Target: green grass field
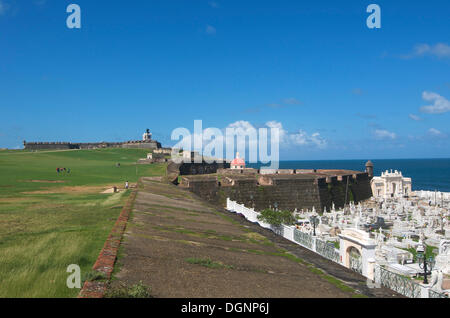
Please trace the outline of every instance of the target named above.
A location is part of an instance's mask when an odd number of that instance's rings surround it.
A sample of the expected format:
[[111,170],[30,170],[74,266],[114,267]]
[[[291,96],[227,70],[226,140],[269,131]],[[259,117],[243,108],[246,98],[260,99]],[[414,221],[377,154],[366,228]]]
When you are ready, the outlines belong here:
[[[70,273],[65,272],[69,264],[79,264],[83,273],[89,272],[96,260],[99,253],[129,194],[129,190],[116,193],[102,194],[103,190],[116,186],[123,190],[125,182],[135,183],[140,176],[156,176],[165,175],[166,164],[136,165],[137,159],[146,157],[148,150],[138,149],[113,149],[29,152],[25,151],[0,151],[0,297],[76,297],[79,290],[66,288],[66,280]],[[56,167],[70,168],[71,172],[57,174]],[[120,163],[120,167],[116,167],[116,163]]]

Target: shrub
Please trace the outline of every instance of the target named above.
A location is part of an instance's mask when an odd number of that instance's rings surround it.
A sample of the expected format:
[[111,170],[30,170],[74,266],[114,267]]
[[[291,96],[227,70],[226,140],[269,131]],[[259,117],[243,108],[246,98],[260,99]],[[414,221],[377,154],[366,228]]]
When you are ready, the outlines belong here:
[[92,281],[99,281],[106,280],[106,275],[102,272],[92,270],[88,272],[83,274],[82,279],[82,281],[83,283],[87,281],[91,282]]
[[258,220],[276,226],[280,226],[281,224],[292,225],[296,222],[295,218],[292,212],[288,211],[275,211],[268,209],[264,209],[266,210],[261,211],[260,215],[258,215]]
[[124,283],[119,286],[108,289],[105,294],[105,298],[152,298],[150,291],[151,291],[151,288],[147,286],[141,281],[140,282],[131,286],[126,286]]

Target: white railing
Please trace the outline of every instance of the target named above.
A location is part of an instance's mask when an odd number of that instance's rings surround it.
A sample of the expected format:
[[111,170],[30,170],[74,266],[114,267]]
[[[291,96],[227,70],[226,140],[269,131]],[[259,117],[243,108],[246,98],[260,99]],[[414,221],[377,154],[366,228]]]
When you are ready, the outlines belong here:
[[289,226],[285,225],[275,226],[266,223],[257,219],[260,213],[255,211],[227,198],[227,210],[243,215],[248,220],[252,222],[257,223],[262,227],[269,229],[281,236],[282,236],[290,241],[302,246],[324,257],[342,265],[340,259],[340,251],[334,248],[332,244],[321,240],[307,233],[300,231],[294,226]]
[[434,201],[435,197],[438,202],[442,199],[446,200],[450,200],[450,193],[448,192],[440,192],[430,191],[418,190],[420,191],[416,191],[413,193],[419,197],[419,198],[424,199],[430,199]]
[[409,298],[422,298],[422,289],[421,285],[404,276],[394,273],[386,269],[379,265],[375,265],[375,274],[374,281],[379,284],[392,290],[396,291],[396,292]]

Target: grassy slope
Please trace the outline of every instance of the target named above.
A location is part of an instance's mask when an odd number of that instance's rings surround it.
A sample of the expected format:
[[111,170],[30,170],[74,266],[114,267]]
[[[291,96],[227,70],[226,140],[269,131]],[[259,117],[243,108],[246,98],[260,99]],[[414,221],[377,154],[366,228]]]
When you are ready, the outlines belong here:
[[[165,165],[135,165],[136,159],[146,157],[147,151],[138,149],[103,149],[89,150],[29,153],[17,151],[0,151],[0,297],[75,297],[79,290],[66,288],[66,280],[69,274],[65,271],[69,264],[79,264],[83,273],[90,271],[129,193],[124,191],[118,194],[101,194],[102,189],[115,185],[122,189],[125,181],[136,182],[139,176],[165,175]],[[71,173],[57,175],[56,167],[71,168]],[[29,182],[30,180],[65,181],[60,183]],[[116,162],[122,163],[120,169],[115,166]]]

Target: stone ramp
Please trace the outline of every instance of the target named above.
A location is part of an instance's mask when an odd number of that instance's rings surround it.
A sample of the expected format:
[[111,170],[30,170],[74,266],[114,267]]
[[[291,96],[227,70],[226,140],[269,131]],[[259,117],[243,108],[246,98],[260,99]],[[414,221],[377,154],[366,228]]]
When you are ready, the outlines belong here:
[[184,189],[153,179],[144,179],[138,192],[122,246],[122,254],[118,261],[113,287],[121,283],[132,285],[140,281],[151,287],[153,297],[173,297],[188,298],[207,297],[266,298],[289,297],[321,297],[338,298],[358,296],[352,289],[329,281],[325,275],[318,273],[316,268],[295,257],[263,233],[257,233],[256,226],[235,215],[231,215],[219,208],[215,208]]

